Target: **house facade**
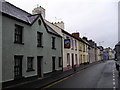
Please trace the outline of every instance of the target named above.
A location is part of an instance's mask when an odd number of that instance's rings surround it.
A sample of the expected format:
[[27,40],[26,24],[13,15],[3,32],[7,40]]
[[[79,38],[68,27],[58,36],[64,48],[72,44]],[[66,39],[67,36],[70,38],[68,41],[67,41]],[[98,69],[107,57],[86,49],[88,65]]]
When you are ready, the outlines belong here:
[[108,58],[109,60],[113,59],[114,54],[114,50],[113,52],[112,48],[108,47],[109,48],[105,48],[105,50],[108,54]]
[[63,31],[63,39],[64,39],[63,43],[64,41],[63,45],[64,49],[63,50],[63,56],[64,54],[63,59],[63,71],[65,71],[71,69],[76,69],[74,68],[79,67],[80,64],[79,59],[79,40],[74,37],[74,36],[63,30],[62,33]]
[[48,22],[50,21],[45,20],[45,23],[48,25],[61,36],[62,36],[62,45],[63,49],[62,47],[63,57],[63,71],[69,70],[74,68],[74,69],[78,67],[79,67],[80,63],[79,57],[80,59],[79,52],[79,38],[78,38],[75,36],[69,33],[64,30],[64,23],[63,22],[53,23]]
[[91,45],[89,45],[87,37],[83,37],[82,39],[84,42],[83,50],[84,54],[83,56],[84,64],[88,64],[89,62],[89,56],[90,58],[89,53],[89,46]]
[[89,55],[89,63],[92,63],[93,61],[93,47],[91,46],[90,45],[88,53]]
[[101,52],[99,47],[97,47],[97,61],[100,61],[101,59],[101,53],[100,55]]
[[103,60],[103,52],[104,48],[102,46],[98,46],[98,47],[100,50],[100,60]]
[[87,46],[84,42],[83,47],[83,64],[86,64],[88,61],[88,54],[87,50]]
[[[107,49],[106,47],[103,51],[103,53],[104,59],[109,60],[114,59],[114,54],[115,56],[114,50],[112,50],[109,46]],[[105,57],[106,57],[106,58],[105,59]]]
[[62,42],[61,44],[62,39],[60,35],[55,32],[49,27],[46,25],[41,15],[32,15],[11,4],[7,2],[3,2],[2,5],[2,11],[1,9],[2,17],[2,66],[2,82],[5,83],[9,81],[12,81],[24,78],[36,77],[39,78],[44,77],[45,74],[50,73],[56,71],[62,70],[62,52],[61,50],[62,46]]
[[[84,64],[85,63],[85,59],[84,50],[85,52],[84,47],[85,43],[83,41],[79,41],[79,46],[80,58],[80,64]],[[81,40],[82,40],[82,39],[81,38]]]
[[109,59],[109,55],[107,51],[104,49],[103,52],[103,60],[108,60]]
[[109,60],[113,59],[113,51],[110,47],[109,50]]
[[90,45],[90,50],[89,48],[90,52],[89,50],[90,54],[90,63],[92,63],[96,61],[96,57],[95,59],[96,55],[95,48],[95,44],[93,40],[88,40],[88,41]]

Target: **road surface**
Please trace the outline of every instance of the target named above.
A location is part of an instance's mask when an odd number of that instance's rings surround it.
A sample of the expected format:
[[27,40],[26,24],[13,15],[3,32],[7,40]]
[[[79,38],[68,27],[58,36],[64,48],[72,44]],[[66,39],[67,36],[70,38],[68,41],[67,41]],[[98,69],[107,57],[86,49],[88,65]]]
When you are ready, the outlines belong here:
[[78,72],[74,74],[59,81],[53,83],[43,88],[110,88],[114,90],[117,88],[119,88],[120,86],[117,85],[120,85],[120,80],[118,76],[118,73],[115,68],[115,61],[111,60],[107,60],[109,61],[104,62],[91,66],[88,68]]

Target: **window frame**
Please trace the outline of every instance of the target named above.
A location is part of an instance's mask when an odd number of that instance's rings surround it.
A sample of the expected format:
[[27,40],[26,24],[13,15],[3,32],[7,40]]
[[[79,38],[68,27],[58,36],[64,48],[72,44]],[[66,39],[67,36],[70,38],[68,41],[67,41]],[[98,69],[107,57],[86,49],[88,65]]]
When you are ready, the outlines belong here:
[[36,70],[33,69],[34,63],[34,57],[27,57],[27,72],[34,71]]
[[55,44],[55,39],[57,38],[53,37],[52,38],[52,42],[51,40],[52,44],[52,49],[56,49]]
[[42,47],[43,49],[43,39],[42,41],[43,37],[43,33],[39,32],[37,32],[37,47]]
[[19,44],[24,44],[23,41],[23,31],[24,27],[20,25],[15,24],[14,37],[14,43]]
[[75,49],[77,52],[77,40],[75,40]]
[[83,48],[83,52],[85,52],[85,47],[86,45],[84,43]]
[[79,51],[82,51],[82,45],[80,43],[79,47]]
[[76,66],[78,63],[78,57],[77,56],[79,55],[75,54]]
[[14,55],[14,77],[15,79],[23,77],[22,76],[22,67],[23,55]]
[[62,67],[63,63],[62,65],[63,61],[62,63],[62,57],[59,57],[59,67]]
[[74,50],[74,41],[72,37],[71,40],[71,49]]
[[70,53],[67,53],[67,66],[70,66]]

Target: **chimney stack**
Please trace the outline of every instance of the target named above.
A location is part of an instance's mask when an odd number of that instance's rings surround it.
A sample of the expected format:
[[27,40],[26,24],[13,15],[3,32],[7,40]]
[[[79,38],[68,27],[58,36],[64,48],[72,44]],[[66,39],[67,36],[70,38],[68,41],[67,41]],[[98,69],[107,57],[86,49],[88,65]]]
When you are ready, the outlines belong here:
[[41,14],[44,20],[45,18],[45,9],[43,7],[39,6],[39,7],[33,9],[32,12],[33,16],[35,14]]
[[91,40],[89,40],[89,42],[94,42]]
[[88,41],[87,38],[88,37],[83,37],[84,40]]
[[89,44],[92,46],[94,46],[94,41],[92,40],[88,40]]
[[72,36],[74,36],[78,38],[80,38],[80,33],[78,32],[74,33],[72,33]]
[[64,30],[64,22],[62,21],[60,22],[56,22],[53,24]]

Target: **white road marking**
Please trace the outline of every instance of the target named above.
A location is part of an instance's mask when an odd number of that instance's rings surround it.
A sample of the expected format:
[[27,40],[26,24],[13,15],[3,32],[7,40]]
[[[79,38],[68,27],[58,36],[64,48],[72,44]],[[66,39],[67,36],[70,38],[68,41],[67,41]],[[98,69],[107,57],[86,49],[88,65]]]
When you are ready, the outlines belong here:
[[116,87],[113,87],[113,90],[116,90]]
[[115,82],[113,82],[113,85],[115,85]]
[[113,90],[116,90],[116,88],[115,85],[116,87],[115,80],[115,71],[113,67]]
[[112,80],[115,81],[115,79]]

